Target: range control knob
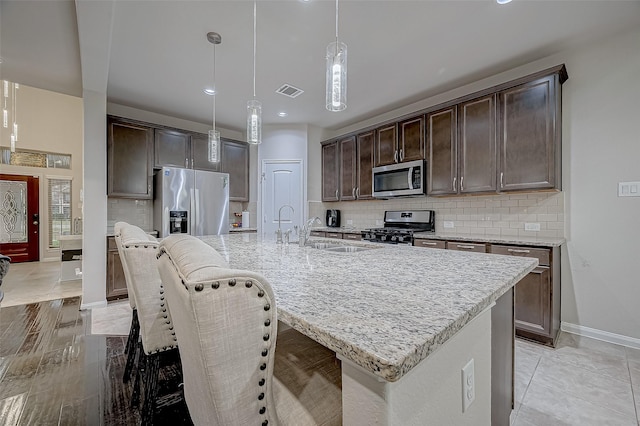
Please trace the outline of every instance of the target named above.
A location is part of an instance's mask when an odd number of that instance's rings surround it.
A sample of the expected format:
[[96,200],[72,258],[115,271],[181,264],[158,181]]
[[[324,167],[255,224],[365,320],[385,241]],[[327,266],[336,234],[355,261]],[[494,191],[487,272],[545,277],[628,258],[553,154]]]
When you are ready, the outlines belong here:
[[398,237],[394,235],[392,236],[391,237],[391,241],[393,242],[397,241]]
[[397,239],[398,242],[404,242],[404,236],[399,236]]

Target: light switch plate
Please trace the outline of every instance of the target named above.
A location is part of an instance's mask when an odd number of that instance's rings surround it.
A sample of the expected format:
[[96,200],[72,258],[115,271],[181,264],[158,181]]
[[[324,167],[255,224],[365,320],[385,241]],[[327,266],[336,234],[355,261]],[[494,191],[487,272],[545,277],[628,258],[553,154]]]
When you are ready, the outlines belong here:
[[540,223],[525,223],[524,227],[525,229],[525,231],[540,231]]
[[444,221],[444,228],[454,228],[454,222],[452,221]]
[[636,197],[640,196],[640,182],[618,182],[618,197]]

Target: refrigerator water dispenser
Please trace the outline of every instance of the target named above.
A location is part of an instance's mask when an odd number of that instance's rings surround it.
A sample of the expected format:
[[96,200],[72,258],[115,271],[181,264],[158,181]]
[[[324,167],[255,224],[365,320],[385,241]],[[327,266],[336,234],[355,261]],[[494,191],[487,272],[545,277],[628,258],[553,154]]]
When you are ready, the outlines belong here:
[[169,230],[170,234],[179,233],[189,233],[188,228],[188,220],[187,211],[170,211],[169,214],[170,218],[169,219]]

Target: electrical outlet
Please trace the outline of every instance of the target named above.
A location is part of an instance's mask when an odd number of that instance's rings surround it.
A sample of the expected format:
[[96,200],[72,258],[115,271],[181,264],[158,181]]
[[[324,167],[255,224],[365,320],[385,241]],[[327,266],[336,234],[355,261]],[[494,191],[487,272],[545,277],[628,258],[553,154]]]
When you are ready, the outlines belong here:
[[540,231],[540,223],[525,223],[524,227],[525,231]]
[[347,220],[346,223],[348,225],[353,225],[353,220]]
[[640,182],[618,182],[618,197],[636,197],[640,196]]
[[444,221],[444,228],[454,228],[454,222],[452,221]]
[[473,402],[475,399],[475,388],[474,365],[474,359],[471,359],[463,368],[461,371],[462,385],[462,411],[465,412]]

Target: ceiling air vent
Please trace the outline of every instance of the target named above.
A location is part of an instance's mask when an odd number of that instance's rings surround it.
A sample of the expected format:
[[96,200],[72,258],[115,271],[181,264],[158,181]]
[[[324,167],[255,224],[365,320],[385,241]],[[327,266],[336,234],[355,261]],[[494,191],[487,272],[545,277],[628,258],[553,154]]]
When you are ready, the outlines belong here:
[[281,87],[276,90],[276,93],[278,93],[286,96],[291,98],[295,98],[304,92],[304,91],[291,85],[287,84],[283,84]]

